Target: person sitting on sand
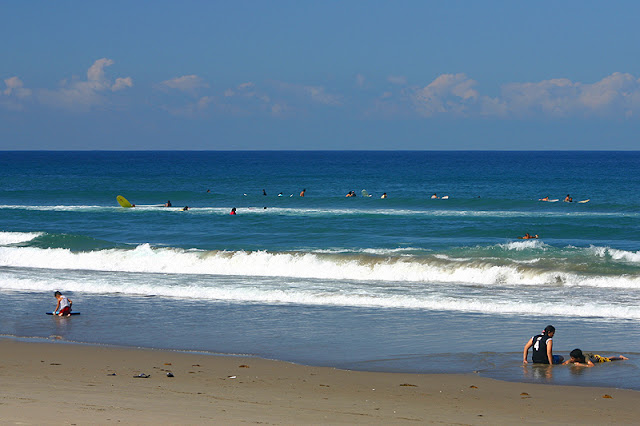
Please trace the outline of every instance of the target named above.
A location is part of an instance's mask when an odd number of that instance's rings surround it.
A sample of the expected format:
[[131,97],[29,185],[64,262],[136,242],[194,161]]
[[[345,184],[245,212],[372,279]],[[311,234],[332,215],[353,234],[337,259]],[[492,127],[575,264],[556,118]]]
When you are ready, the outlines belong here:
[[568,195],[567,193],[567,195],[563,201],[566,202],[572,202],[572,198],[569,193]]
[[527,233],[522,237],[517,237],[520,239],[537,239],[538,237],[538,235],[531,235],[528,233]]
[[622,355],[610,357],[603,357],[597,354],[589,353],[584,353],[578,348],[577,348],[570,352],[570,359],[564,362],[562,365],[572,364],[577,366],[592,367],[596,364],[593,363],[601,363],[614,361],[621,360],[627,360],[628,358]]
[[71,311],[72,301],[58,291],[53,294],[57,300],[57,305],[53,312],[53,315],[64,316],[71,316]]
[[541,334],[534,336],[525,344],[523,352],[523,363],[528,364],[527,358],[529,349],[533,347],[532,354],[532,362],[535,364],[560,364],[565,359],[559,355],[553,355],[552,350],[552,344],[553,346],[552,338],[555,333],[555,327],[548,325]]

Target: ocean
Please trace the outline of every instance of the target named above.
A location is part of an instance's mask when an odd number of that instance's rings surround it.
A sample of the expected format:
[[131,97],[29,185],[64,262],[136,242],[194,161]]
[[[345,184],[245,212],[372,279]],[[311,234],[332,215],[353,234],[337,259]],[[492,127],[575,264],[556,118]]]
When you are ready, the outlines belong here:
[[[401,151],[103,152],[4,152],[0,152],[0,284],[5,312],[0,321],[0,336],[16,338],[258,356],[300,363],[363,370],[433,373],[468,373],[505,380],[640,389],[640,152],[463,152]],[[555,325],[554,353],[566,356],[574,347],[604,355],[625,355],[631,359],[584,368],[522,365],[523,344],[549,324]],[[43,315],[55,307],[55,289],[69,296],[80,315],[64,319]],[[136,205],[123,209],[115,199],[120,194]],[[519,239],[528,232],[538,239]],[[170,199],[173,207],[160,207]]]

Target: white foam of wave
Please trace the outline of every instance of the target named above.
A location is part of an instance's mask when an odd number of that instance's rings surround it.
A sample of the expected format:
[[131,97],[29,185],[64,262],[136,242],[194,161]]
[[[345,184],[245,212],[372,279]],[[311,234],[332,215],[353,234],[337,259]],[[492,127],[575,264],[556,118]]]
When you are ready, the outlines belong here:
[[[356,215],[426,216],[431,217],[529,217],[640,217],[640,213],[618,212],[589,212],[565,211],[561,212],[539,211],[457,210],[413,209],[371,208],[372,209],[342,207],[338,208],[293,208],[268,206],[265,210],[263,205],[253,207],[238,207],[238,214],[275,214],[299,216]],[[124,209],[119,206],[75,205],[0,205],[0,209],[15,209],[41,211],[79,211],[116,210],[126,212],[144,212],[148,211],[181,212],[183,206],[168,208],[160,207],[153,205],[141,205],[128,209]],[[230,207],[204,207],[192,206],[190,213],[212,213],[217,214],[221,213],[228,214]]]
[[601,257],[605,257],[610,256],[612,260],[634,263],[640,263],[640,251],[635,252],[616,249],[611,248],[607,247],[601,247],[591,246],[590,249],[596,256]]
[[0,246],[5,246],[5,245],[21,243],[30,241],[37,237],[43,235],[43,233],[37,232],[0,232]]
[[99,271],[208,275],[282,277],[364,281],[442,283],[456,283],[486,285],[548,285],[612,287],[640,289],[640,276],[627,275],[590,277],[561,271],[545,271],[514,265],[497,265],[488,261],[477,261],[454,264],[433,259],[400,257],[386,259],[335,255],[320,255],[312,253],[272,253],[264,251],[247,252],[243,251],[231,252],[188,250],[172,248],[153,248],[146,243],[131,250],[114,249],[86,252],[72,252],[67,249],[51,249],[8,247],[0,247],[0,266]]
[[117,207],[108,207],[93,205],[57,205],[47,206],[15,205],[1,205],[0,209],[20,210],[39,211],[86,211],[95,210],[114,209]]
[[498,246],[506,250],[523,251],[523,250],[538,249],[546,250],[549,246],[541,241],[534,239],[528,239],[530,240],[514,241],[502,244],[498,244]]
[[417,253],[424,253],[429,252],[429,250],[411,247],[406,247],[402,248],[375,248],[353,249],[342,248],[324,249],[319,249],[313,250],[313,253],[320,254],[347,254],[362,253],[380,256],[394,255],[395,256],[409,255]]
[[391,294],[374,289],[356,288],[335,288],[312,285],[302,286],[290,286],[280,283],[278,285],[244,284],[227,285],[218,283],[213,279],[205,281],[199,280],[180,285],[158,281],[116,279],[111,277],[72,280],[40,279],[42,280],[8,278],[0,278],[0,288],[18,291],[52,292],[62,288],[66,291],[78,293],[109,294],[117,293],[125,295],[138,296],[151,295],[176,299],[191,299],[221,301],[236,303],[294,304],[322,306],[363,307],[402,309],[414,309],[499,314],[537,316],[573,316],[593,318],[622,319],[640,320],[640,311],[634,306],[624,306],[620,304],[584,301],[568,303],[564,300],[553,301],[523,300],[502,300],[488,297],[476,298],[464,298],[441,294],[418,294],[407,292],[400,294]]

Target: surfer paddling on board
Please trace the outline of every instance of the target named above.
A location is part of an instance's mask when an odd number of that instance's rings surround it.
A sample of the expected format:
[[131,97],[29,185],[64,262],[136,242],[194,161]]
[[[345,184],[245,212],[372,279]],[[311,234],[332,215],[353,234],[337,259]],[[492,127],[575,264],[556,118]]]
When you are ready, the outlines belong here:
[[71,309],[72,301],[58,291],[53,294],[57,300],[57,305],[53,312],[53,315],[64,316],[71,316]]
[[545,196],[547,197],[540,198],[539,201],[549,201],[550,199],[550,197],[549,196]]
[[528,233],[527,233],[522,237],[517,237],[520,239],[537,239],[538,237],[538,235],[531,235]]
[[553,346],[552,338],[555,333],[555,327],[548,325],[541,334],[534,336],[525,344],[523,352],[523,364],[528,364],[527,358],[529,349],[533,347],[532,354],[532,362],[540,364],[559,364],[563,362],[564,358],[559,355],[553,355],[552,350],[552,344]]

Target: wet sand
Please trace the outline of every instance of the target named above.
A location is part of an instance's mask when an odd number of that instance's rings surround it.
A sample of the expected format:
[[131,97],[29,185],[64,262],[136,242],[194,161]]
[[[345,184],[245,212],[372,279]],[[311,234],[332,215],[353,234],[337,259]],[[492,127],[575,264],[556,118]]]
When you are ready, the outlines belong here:
[[[636,423],[640,415],[637,391],[589,387],[573,387],[504,382],[468,375],[434,375],[345,371],[331,368],[304,366],[255,358],[227,357],[154,350],[120,348],[0,339],[0,424],[201,424],[205,423],[232,424],[513,424],[521,423],[586,424]],[[144,373],[148,378],[133,377]]]

